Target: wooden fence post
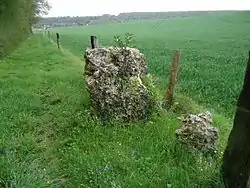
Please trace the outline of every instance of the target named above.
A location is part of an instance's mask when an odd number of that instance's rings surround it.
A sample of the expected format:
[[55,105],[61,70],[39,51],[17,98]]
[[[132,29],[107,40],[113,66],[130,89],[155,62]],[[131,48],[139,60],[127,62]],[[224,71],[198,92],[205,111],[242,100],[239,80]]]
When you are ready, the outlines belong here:
[[48,37],[50,43],[51,41],[51,35],[49,29],[48,31]]
[[60,37],[59,33],[56,33],[57,39],[57,46],[60,51]]
[[174,94],[174,90],[177,83],[177,78],[179,70],[180,51],[175,51],[174,53],[172,62],[170,70],[169,80],[168,87],[166,93],[167,104],[169,108],[173,105]]
[[91,45],[92,49],[97,48],[98,48],[98,40],[96,36],[91,36]]
[[245,71],[245,75],[243,83],[243,86],[238,98],[236,111],[233,122],[233,127],[228,138],[227,146],[224,152],[223,158],[223,162],[221,168],[221,172],[225,188],[250,188],[250,160],[249,162],[250,150],[249,146],[250,140],[250,102],[249,98],[250,92],[250,50],[249,52],[248,63]]

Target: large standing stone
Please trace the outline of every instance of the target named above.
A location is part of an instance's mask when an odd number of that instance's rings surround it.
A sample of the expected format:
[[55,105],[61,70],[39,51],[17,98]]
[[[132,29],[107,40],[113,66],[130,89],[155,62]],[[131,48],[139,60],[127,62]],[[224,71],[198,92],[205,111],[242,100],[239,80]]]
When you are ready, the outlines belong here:
[[128,121],[141,120],[146,118],[151,114],[153,101],[151,94],[142,82],[142,77],[146,75],[147,71],[147,64],[144,55],[134,48],[125,48],[110,47],[106,48],[87,49],[85,52],[85,79],[88,90],[90,94],[92,103],[103,121],[111,119]]
[[212,116],[210,112],[206,112],[200,114],[194,115],[192,114],[182,121],[182,124],[180,128],[176,130],[176,135],[178,140],[182,143],[192,148],[195,148],[204,152],[213,154],[217,150],[217,146],[216,142],[219,136],[218,129],[212,125]]

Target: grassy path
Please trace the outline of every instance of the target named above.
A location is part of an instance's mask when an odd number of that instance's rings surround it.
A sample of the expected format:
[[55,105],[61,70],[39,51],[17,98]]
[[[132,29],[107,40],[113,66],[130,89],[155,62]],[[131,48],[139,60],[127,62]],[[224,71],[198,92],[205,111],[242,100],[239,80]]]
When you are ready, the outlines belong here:
[[[0,126],[0,147],[1,151],[0,172],[0,187],[6,185],[15,184],[19,187],[46,187],[59,183],[63,178],[63,174],[60,170],[59,162],[60,164],[61,157],[58,153],[60,143],[57,138],[61,133],[61,126],[69,125],[69,119],[75,113],[75,109],[71,109],[71,106],[80,107],[80,98],[82,79],[80,76],[80,69],[81,65],[75,66],[71,66],[71,60],[57,51],[54,47],[46,42],[42,37],[36,36],[24,43],[22,47],[9,57],[0,62],[0,113],[1,117]],[[79,77],[71,77],[68,75],[74,75],[79,72]]]
[[[171,113],[166,116],[153,116],[150,122],[144,125],[134,125],[127,128],[118,127],[103,127],[90,115],[88,94],[84,88],[83,75],[83,65],[80,60],[65,50],[62,54],[42,36],[33,36],[27,41],[13,54],[0,62],[0,183],[0,187],[32,188],[49,187],[106,187],[164,187],[171,185],[175,188],[182,188],[211,187],[216,186],[216,179],[221,153],[214,160],[188,153],[175,142],[174,132],[178,124],[177,116]],[[215,118],[215,122],[221,129],[221,152],[223,149],[227,127],[227,120],[219,116]]]

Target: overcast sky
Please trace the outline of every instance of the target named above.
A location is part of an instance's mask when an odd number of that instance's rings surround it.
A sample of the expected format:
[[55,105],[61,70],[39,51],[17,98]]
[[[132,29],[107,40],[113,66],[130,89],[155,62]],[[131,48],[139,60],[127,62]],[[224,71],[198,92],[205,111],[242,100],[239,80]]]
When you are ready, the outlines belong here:
[[198,10],[250,10],[250,0],[48,0],[52,6],[52,10],[50,12],[48,16],[90,16],[106,14],[117,14],[123,12],[143,12],[166,11],[175,11]]

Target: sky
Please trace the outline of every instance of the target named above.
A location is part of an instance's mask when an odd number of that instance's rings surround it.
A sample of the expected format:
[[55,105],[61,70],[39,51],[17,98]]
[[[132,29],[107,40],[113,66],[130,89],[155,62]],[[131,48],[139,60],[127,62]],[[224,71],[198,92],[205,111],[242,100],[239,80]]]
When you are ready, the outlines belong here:
[[104,14],[112,14],[116,15],[123,12],[148,12],[171,11],[181,11],[204,10],[250,10],[250,0],[149,0],[88,0],[48,0],[52,8],[47,16],[51,17],[58,16],[96,16]]

